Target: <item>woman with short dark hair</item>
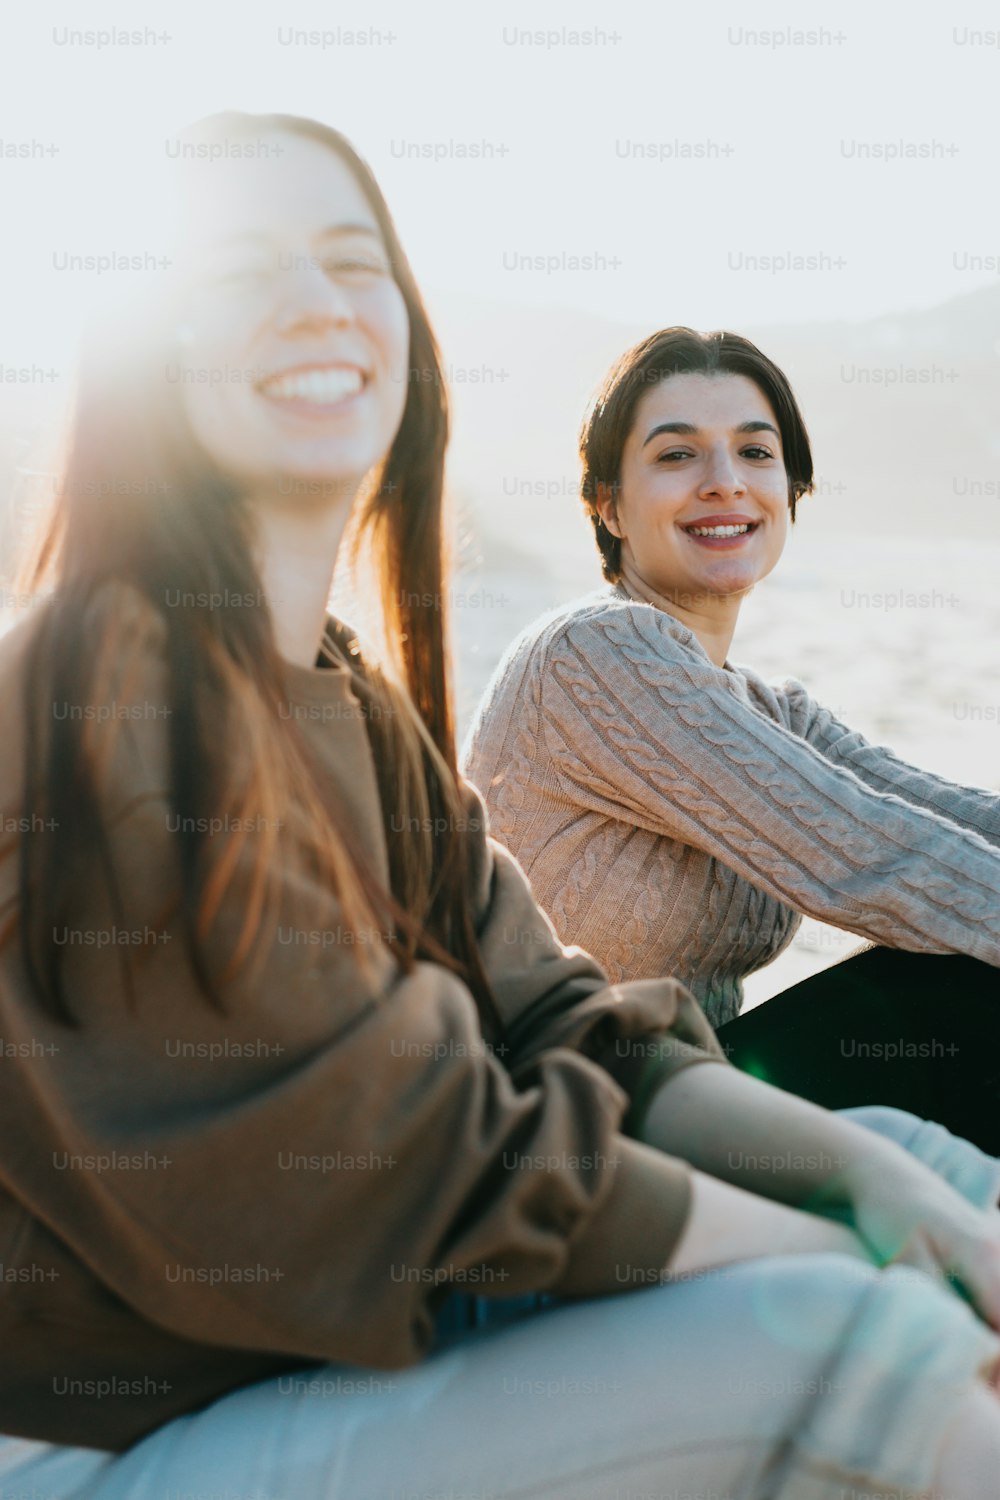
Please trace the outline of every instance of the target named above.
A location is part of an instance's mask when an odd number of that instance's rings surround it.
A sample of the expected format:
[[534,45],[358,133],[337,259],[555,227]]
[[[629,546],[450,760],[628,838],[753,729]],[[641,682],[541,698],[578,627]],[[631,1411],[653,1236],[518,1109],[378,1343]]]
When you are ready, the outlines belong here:
[[[882,1103],[936,1121],[996,1156],[1000,1146],[1000,793],[957,785],[905,763],[844,725],[794,678],[774,684],[728,659],[741,604],[779,560],[798,501],[813,488],[812,457],[804,420],[785,374],[746,338],[679,327],[655,333],[629,351],[608,371],[581,430],[582,489],[607,585],[535,622],[511,646],[484,695],[464,751],[462,766],[486,797],[492,832],[516,854],[562,939],[592,951],[616,982],[674,972],[695,993],[735,1064],[831,1108]],[[742,981],[789,945],[805,913],[878,944],[741,1016]]]

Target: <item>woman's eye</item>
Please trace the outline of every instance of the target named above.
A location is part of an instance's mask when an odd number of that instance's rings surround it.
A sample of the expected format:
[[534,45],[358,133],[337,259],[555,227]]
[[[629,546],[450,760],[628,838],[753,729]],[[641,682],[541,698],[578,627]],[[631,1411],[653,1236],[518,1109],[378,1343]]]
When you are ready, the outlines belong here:
[[744,455],[756,459],[769,459],[774,456],[768,449],[760,445],[753,445],[743,450]]
[[670,450],[658,456],[657,462],[674,462],[692,456],[685,450]]
[[373,275],[384,275],[388,273],[388,267],[385,262],[374,257],[359,254],[357,255],[343,255],[326,259],[323,263],[324,269],[333,274],[358,276]]

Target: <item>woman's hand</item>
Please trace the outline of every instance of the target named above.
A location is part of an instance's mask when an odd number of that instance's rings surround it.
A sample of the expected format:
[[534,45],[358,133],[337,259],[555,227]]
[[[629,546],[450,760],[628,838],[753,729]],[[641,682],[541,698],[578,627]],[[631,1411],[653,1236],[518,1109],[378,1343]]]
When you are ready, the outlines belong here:
[[912,1265],[949,1284],[968,1299],[988,1324],[1000,1331],[1000,1212],[994,1209],[980,1210],[920,1162],[915,1162],[889,1175],[873,1164],[852,1172],[852,1223],[878,1264]]
[[693,1168],[760,1196],[850,1226],[878,1265],[909,1264],[925,1271],[966,1297],[989,1325],[1000,1331],[1000,1211],[977,1208],[941,1177],[900,1146],[858,1124],[721,1064],[701,1064],[679,1071],[654,1094],[646,1114],[641,1137],[648,1143],[687,1160]]

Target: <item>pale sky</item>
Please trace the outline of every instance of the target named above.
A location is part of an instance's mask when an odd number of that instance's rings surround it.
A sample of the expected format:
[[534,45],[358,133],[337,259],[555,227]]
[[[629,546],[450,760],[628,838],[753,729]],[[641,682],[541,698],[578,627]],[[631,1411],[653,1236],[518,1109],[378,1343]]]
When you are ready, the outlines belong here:
[[[66,358],[80,313],[100,290],[100,274],[56,269],[56,256],[141,253],[140,203],[176,127],[214,109],[280,110],[315,115],[345,131],[374,166],[432,307],[455,292],[496,301],[578,307],[619,322],[737,327],[828,318],[852,320],[932,304],[995,281],[1000,265],[996,172],[1000,86],[1000,10],[988,4],[890,6],[880,3],[748,7],[734,3],[670,6],[630,0],[602,6],[556,3],[476,9],[443,4],[208,6],[184,0],[171,5],[25,5],[4,17],[0,67],[0,177],[6,229],[0,315],[0,364]],[[142,44],[82,42],[72,36],[118,29],[146,35]],[[791,255],[814,258],[804,269],[786,266]],[[42,155],[12,156],[26,145]],[[306,44],[302,32],[328,33]]]

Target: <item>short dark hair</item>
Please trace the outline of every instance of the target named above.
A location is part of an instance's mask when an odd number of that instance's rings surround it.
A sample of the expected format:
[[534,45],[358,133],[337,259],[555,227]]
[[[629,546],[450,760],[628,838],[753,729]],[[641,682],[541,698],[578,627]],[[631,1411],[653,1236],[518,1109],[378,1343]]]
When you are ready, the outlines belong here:
[[626,352],[610,369],[587,410],[579,433],[579,452],[582,465],[581,494],[594,529],[605,578],[614,583],[621,573],[621,540],[604,525],[596,505],[600,487],[619,493],[622,452],[633,425],[637,403],[650,387],[679,373],[734,374],[751,378],[767,398],[777,418],[789,483],[788,506],[794,523],[798,498],[813,490],[813,462],[807,430],[789,382],[784,373],[748,339],[727,331],[701,332],[678,325],[654,333]]

